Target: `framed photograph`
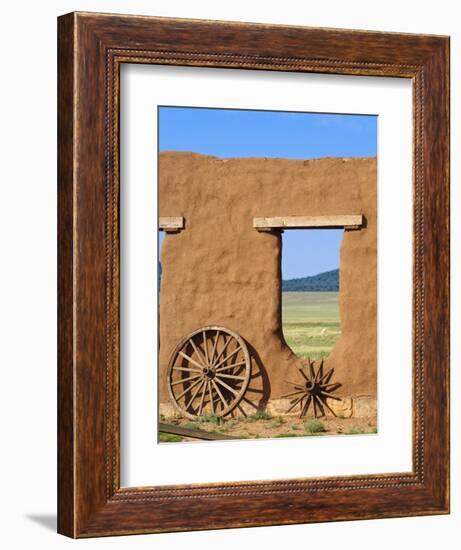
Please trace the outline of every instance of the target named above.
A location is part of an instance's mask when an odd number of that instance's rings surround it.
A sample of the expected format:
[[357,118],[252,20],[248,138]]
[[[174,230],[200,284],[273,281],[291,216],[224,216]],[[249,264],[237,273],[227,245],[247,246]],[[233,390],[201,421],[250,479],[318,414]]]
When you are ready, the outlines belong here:
[[449,37],[71,12],[58,20],[58,222],[59,305],[58,352],[58,531],[66,536],[85,537],[449,513]]

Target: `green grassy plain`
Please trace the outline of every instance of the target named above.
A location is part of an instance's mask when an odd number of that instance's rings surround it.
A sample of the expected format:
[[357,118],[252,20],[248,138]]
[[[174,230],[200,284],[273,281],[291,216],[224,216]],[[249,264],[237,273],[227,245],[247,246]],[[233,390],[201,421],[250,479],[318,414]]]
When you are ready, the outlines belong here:
[[327,356],[338,339],[341,333],[339,311],[339,292],[282,292],[282,311],[283,331],[286,342],[298,357],[316,359]]

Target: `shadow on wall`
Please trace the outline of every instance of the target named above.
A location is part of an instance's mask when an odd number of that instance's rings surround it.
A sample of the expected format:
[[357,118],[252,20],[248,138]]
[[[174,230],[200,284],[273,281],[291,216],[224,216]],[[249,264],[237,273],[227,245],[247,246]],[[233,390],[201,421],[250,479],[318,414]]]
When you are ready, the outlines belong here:
[[242,399],[235,409],[245,416],[260,410],[265,410],[271,391],[269,377],[260,357],[252,345],[246,341],[251,363],[251,375],[248,387]]

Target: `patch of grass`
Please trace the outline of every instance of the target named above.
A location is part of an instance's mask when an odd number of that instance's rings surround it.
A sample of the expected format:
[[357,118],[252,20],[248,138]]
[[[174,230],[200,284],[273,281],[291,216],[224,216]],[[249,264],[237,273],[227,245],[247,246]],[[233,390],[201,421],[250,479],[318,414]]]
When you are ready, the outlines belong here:
[[235,420],[226,420],[225,424],[227,428],[231,429],[238,424],[238,420],[234,419]]
[[219,425],[223,422],[221,417],[220,417],[216,415],[209,415],[207,416],[201,416],[198,421],[201,423],[209,423],[217,425]]
[[276,418],[267,423],[267,428],[273,429],[274,428],[278,428],[284,424],[285,424],[285,420],[281,417],[280,416]]
[[373,427],[371,431],[370,432],[370,433],[375,434],[379,433],[378,432],[378,430],[376,426],[374,427]]
[[349,435],[355,435],[364,434],[366,433],[364,429],[359,427],[353,427],[348,431],[346,432],[348,436]]
[[299,430],[301,429],[299,425],[294,423],[293,423],[289,425],[290,429],[295,430]]
[[184,441],[182,437],[177,435],[165,433],[160,433],[159,436],[159,441],[162,443],[179,442]]
[[277,438],[281,438],[296,437],[300,437],[300,434],[296,434],[289,432],[284,432],[286,433],[282,433],[275,436]]
[[237,420],[229,420],[224,422],[219,430],[221,433],[225,433],[227,432],[235,426],[238,422]]
[[245,421],[248,422],[256,421],[261,420],[272,420],[272,417],[273,418],[271,414],[267,412],[262,410],[258,410],[257,412],[252,415],[246,417]]
[[325,426],[324,426],[322,422],[316,419],[312,420],[311,420],[304,423],[304,428],[306,432],[312,434],[317,433],[321,433],[326,432]]

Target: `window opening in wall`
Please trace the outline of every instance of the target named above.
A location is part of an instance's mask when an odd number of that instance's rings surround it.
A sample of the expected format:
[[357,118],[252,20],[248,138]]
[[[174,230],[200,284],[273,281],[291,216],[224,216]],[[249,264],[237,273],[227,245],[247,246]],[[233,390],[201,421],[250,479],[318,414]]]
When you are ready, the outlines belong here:
[[282,234],[282,328],[285,341],[294,353],[301,358],[319,359],[328,356],[341,335],[341,328],[339,310],[339,298],[340,248],[344,229],[303,229],[301,230],[286,230]]

